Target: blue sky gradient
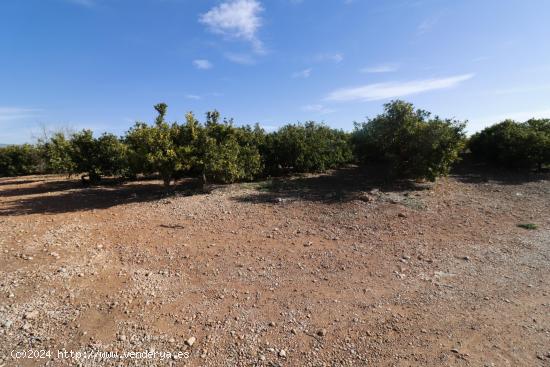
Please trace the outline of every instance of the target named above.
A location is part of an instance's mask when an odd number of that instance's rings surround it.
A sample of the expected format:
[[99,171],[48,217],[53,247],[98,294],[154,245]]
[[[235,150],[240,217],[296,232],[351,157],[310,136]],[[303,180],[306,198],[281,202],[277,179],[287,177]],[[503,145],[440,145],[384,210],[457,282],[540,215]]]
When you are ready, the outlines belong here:
[[311,120],[323,121],[334,127],[351,130],[354,122],[381,113],[383,103],[399,97],[441,116],[469,120],[468,130],[472,132],[508,117],[523,120],[533,117],[550,117],[550,2],[546,0],[391,0],[10,0],[0,2],[0,143],[31,142],[43,126],[50,129],[62,127],[85,128],[122,134],[136,121],[153,121],[152,104],[163,101],[169,105],[169,119],[183,121],[185,112],[193,111],[202,118],[206,111],[214,108],[241,124],[258,122],[269,131],[286,123]]

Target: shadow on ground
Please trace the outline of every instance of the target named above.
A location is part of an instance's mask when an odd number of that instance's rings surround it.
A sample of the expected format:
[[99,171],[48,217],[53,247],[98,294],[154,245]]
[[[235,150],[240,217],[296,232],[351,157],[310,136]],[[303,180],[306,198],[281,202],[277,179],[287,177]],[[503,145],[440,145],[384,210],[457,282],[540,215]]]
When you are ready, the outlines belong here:
[[77,181],[57,182],[59,181],[46,182],[32,187],[12,188],[5,195],[3,190],[1,196],[7,197],[12,196],[13,200],[4,201],[0,209],[0,216],[23,215],[38,213],[43,214],[54,214],[108,208],[123,204],[154,201],[176,195],[191,195],[199,193],[196,181],[189,180],[165,190],[161,184],[143,182],[104,186],[85,187]]
[[26,179],[20,180],[22,179],[7,177],[9,178],[4,177],[0,179],[0,187],[2,186],[20,184],[27,184],[41,181],[45,181],[42,179]]
[[[0,197],[24,196],[31,195],[38,195],[81,188],[84,186],[79,182],[74,180],[66,180],[50,181],[44,181],[40,184],[29,186],[16,186],[8,189],[0,188]],[[2,182],[3,185],[19,185],[30,184],[40,182],[39,180],[23,180],[25,181],[9,182]]]
[[[86,187],[78,180],[45,180],[34,179],[0,180],[0,185],[4,186],[13,185],[6,189],[0,187],[0,198],[2,202],[0,209],[0,216],[23,215],[36,213],[51,214],[91,210],[108,208],[123,204],[154,201],[174,195],[188,196],[203,193],[199,186],[198,180],[190,179],[183,180],[177,185],[167,190],[159,182],[144,181],[121,184],[115,181],[107,181],[103,186]],[[284,177],[261,182],[242,184],[238,187],[250,186],[255,189],[244,195],[237,196],[234,200],[252,203],[281,202],[287,200],[301,200],[321,202],[329,204],[350,201],[359,199],[369,201],[369,195],[382,196],[388,201],[393,201],[392,196],[398,196],[401,201],[411,200],[410,205],[415,206],[414,195],[407,194],[432,188],[432,183],[418,183],[411,180],[404,180],[389,182],[384,179],[383,170],[379,167],[349,167],[333,171],[327,174]],[[550,173],[524,173],[499,170],[490,170],[482,166],[460,165],[453,173],[454,179],[467,184],[482,184],[486,182],[507,185],[513,185],[549,179]],[[219,189],[227,189],[228,185],[220,185]]]
[[452,173],[454,178],[463,183],[475,184],[486,183],[490,182],[494,184],[505,185],[518,185],[531,182],[536,182],[550,179],[550,172],[547,170],[541,172],[537,172],[530,170],[520,170],[500,169],[480,164],[476,164],[465,162],[458,165],[454,168]]
[[259,192],[248,195],[237,197],[238,201],[255,203],[274,202],[289,200],[302,200],[332,203],[350,201],[359,199],[367,193],[374,191],[385,193],[406,193],[428,189],[432,187],[432,183],[417,183],[411,180],[403,180],[388,182],[384,177],[379,167],[350,167],[334,171],[328,174],[297,177],[278,178],[258,184]]

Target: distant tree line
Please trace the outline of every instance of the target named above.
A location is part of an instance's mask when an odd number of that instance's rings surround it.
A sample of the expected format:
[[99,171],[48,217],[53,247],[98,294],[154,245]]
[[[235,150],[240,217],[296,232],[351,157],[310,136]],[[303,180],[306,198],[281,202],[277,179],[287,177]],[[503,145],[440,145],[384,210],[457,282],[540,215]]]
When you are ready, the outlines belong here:
[[465,151],[471,152],[472,158],[488,164],[539,170],[550,163],[550,120],[530,120],[522,124],[509,120],[489,127],[467,139],[464,131],[465,122],[431,116],[429,112],[415,108],[412,104],[398,100],[384,105],[384,113],[356,125],[351,133],[314,122],[286,125],[274,132],[268,133],[259,126],[235,126],[232,119],[221,119],[218,111],[208,112],[203,124],[191,113],[186,114],[184,123],[166,121],[167,104],[161,103],[154,106],[157,116],[153,124],[138,122],[121,137],[106,133],[96,137],[90,129],[72,133],[59,132],[41,139],[34,145],[12,145],[0,148],[0,176],[12,176],[49,173],[79,174],[86,182],[97,183],[104,177],[136,178],[140,175],[158,175],[167,187],[176,179],[184,177],[198,177],[203,184],[209,182],[230,183],[289,173],[322,172],[351,163],[364,164],[377,163],[389,179],[406,178],[434,180],[447,174]]

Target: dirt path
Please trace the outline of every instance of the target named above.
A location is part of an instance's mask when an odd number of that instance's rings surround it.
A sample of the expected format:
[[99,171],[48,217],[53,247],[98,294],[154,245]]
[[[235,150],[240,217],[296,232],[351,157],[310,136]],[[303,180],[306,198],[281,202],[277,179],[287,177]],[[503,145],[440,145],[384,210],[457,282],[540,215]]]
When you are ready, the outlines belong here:
[[[486,180],[481,177],[453,176],[426,190],[404,186],[379,189],[370,181],[338,172],[330,176],[313,176],[290,181],[226,186],[204,195],[193,195],[184,188],[167,197],[155,182],[130,183],[120,187],[83,188],[60,177],[32,177],[0,180],[0,366],[171,366],[550,366],[550,181]],[[76,353],[119,352],[118,359],[96,354],[94,359],[65,358],[56,351],[64,349]],[[12,351],[51,350],[50,359],[13,358]],[[157,353],[152,359],[120,358],[130,351]],[[530,231],[516,227],[520,223],[536,223],[539,229]],[[162,361],[159,352],[183,353]]]

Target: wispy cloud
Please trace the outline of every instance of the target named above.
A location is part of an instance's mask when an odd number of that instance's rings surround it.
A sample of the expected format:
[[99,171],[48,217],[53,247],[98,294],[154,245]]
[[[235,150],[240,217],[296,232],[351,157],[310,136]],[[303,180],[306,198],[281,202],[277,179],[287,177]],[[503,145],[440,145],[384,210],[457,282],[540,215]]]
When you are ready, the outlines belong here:
[[550,118],[550,109],[541,109],[543,110],[538,110],[518,111],[487,116],[472,119],[471,121],[481,126],[487,126],[492,124],[501,122],[507,119],[511,119],[516,121],[523,122],[528,120],[532,118]]
[[189,93],[184,95],[184,96],[186,99],[195,100],[200,100],[215,97],[219,97],[223,96],[223,94],[218,92],[211,92],[207,93],[203,93],[201,94]]
[[486,56],[479,56],[474,58],[473,57],[472,62],[481,62],[486,61],[490,59],[490,57]]
[[18,107],[0,107],[0,121],[6,121],[8,122],[36,116],[40,110],[36,109],[22,108]]
[[309,104],[311,105],[306,105],[301,108],[304,111],[308,112],[312,112],[320,114],[326,114],[331,113],[336,111],[333,109],[328,108],[325,106],[321,104]]
[[292,76],[294,78],[309,78],[311,75],[312,69],[310,68],[293,73]]
[[203,98],[199,95],[193,94],[186,94],[185,97],[187,99],[196,100],[200,100]]
[[194,61],[193,59],[193,64],[197,69],[204,70],[212,69],[213,65],[209,60],[203,59],[196,59]]
[[371,84],[357,87],[345,88],[336,90],[330,93],[325,99],[332,101],[371,101],[378,100],[401,97],[435,90],[452,88],[467,80],[472,78],[475,74],[465,74],[444,78],[419,80],[404,82],[391,82]]
[[500,95],[518,94],[534,92],[550,90],[550,85],[539,85],[535,86],[527,86],[510,88],[502,89],[498,89],[494,91],[495,94]]
[[399,65],[397,64],[392,63],[388,64],[382,64],[373,66],[365,67],[359,70],[363,73],[385,73],[394,72],[398,70],[399,69]]
[[436,16],[425,20],[420,23],[417,28],[417,35],[420,36],[425,34],[429,32],[436,26],[439,21],[441,17],[442,16]]
[[532,118],[550,118],[550,109],[530,109],[523,111],[511,111],[507,113],[502,113],[499,111],[492,115],[488,115],[480,116],[468,119],[467,132],[471,134],[490,126],[508,119],[514,120],[520,122],[524,122]]
[[264,52],[263,44],[258,37],[257,33],[262,24],[262,20],[260,16],[263,8],[258,0],[231,0],[214,7],[199,17],[199,21],[207,26],[210,31],[231,38],[244,40],[251,43],[255,52],[260,53]]
[[95,0],[65,0],[71,3],[87,7],[91,7],[95,5]]
[[343,62],[344,58],[343,54],[339,53],[322,53],[315,56],[315,60],[318,62],[328,62],[326,61],[337,63]]
[[225,53],[224,56],[226,59],[232,62],[243,65],[254,65],[256,62],[255,58],[252,55],[244,53]]

